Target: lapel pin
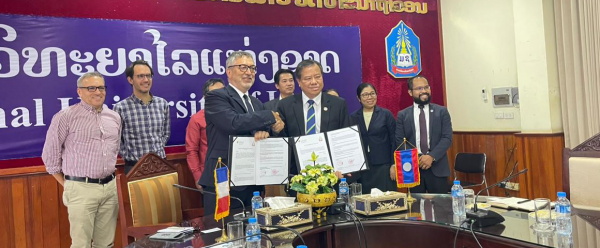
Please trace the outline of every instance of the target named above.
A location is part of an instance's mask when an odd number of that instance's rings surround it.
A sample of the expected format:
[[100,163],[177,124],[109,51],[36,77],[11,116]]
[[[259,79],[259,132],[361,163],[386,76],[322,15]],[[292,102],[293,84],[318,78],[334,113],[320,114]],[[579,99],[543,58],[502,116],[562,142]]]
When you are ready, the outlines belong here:
[[432,113],[435,111],[433,109],[429,111]]
[[324,111],[328,111],[328,108],[326,107],[324,107]]

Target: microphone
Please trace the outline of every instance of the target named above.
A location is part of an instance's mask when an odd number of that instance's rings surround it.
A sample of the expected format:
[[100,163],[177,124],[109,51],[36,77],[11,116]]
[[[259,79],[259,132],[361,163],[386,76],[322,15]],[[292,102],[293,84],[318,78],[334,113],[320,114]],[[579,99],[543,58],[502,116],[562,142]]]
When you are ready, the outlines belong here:
[[[234,199],[240,202],[242,206],[242,213],[234,214],[234,216],[233,214],[234,220],[243,221],[247,221],[249,217],[246,212],[245,205],[241,199],[230,195],[230,198]],[[202,193],[206,193],[217,196],[216,195],[216,193],[208,191],[202,191],[195,188],[188,187],[177,184],[173,184],[173,186],[182,189],[190,190]]]
[[491,188],[499,185],[519,175],[527,172],[529,170],[526,168],[517,173],[502,180],[479,191],[477,193],[474,200],[473,213],[466,212],[468,218],[474,221],[474,225],[481,228],[498,224],[506,220],[501,215],[493,211],[485,211],[483,210],[478,212],[477,204],[477,200],[480,193]]

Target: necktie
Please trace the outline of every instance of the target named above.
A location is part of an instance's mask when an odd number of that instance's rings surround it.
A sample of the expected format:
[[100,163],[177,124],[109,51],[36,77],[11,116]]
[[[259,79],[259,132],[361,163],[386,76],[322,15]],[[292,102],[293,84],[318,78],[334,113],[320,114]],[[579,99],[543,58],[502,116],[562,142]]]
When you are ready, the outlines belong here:
[[428,132],[427,128],[425,115],[424,110],[424,105],[419,105],[420,113],[419,117],[420,137],[420,145],[421,153],[423,154],[427,154],[429,149],[428,146],[427,134]]
[[309,106],[306,119],[306,134],[316,134],[316,123],[315,119],[316,119],[315,115],[314,102],[313,100],[309,100],[307,101],[309,105]]
[[247,108],[247,112],[249,113],[253,113],[254,111],[252,105],[250,103],[248,95],[244,94],[243,98]]

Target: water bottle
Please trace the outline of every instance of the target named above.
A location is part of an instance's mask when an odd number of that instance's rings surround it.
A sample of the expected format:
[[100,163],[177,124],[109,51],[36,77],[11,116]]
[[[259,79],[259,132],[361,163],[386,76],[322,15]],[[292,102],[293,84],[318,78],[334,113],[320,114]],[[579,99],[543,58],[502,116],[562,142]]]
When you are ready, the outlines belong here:
[[258,209],[262,208],[263,206],[263,200],[260,195],[260,192],[258,191],[254,191],[253,194],[253,196],[251,200],[252,210],[252,216],[256,218],[257,218],[256,211]]
[[460,185],[460,181],[456,180],[453,185],[451,189],[452,197],[452,207],[454,215],[456,215],[462,217],[466,217],[465,204],[465,198],[462,186]]
[[[248,221],[249,223],[246,229],[246,247],[249,248],[261,248],[261,239],[260,232],[261,234],[260,228],[256,221],[256,218],[249,218]],[[257,236],[252,236],[252,235],[256,235]]]
[[347,182],[346,183],[346,178],[342,178],[340,183],[339,186],[339,190],[340,198],[342,198],[342,199],[346,206],[345,207],[347,212],[349,210],[348,206],[349,202],[349,186]]
[[566,197],[566,192],[558,192],[557,194],[558,198],[556,202],[555,210],[556,214],[556,232],[560,234],[565,234],[569,235],[572,233],[571,212],[571,206],[570,202]]

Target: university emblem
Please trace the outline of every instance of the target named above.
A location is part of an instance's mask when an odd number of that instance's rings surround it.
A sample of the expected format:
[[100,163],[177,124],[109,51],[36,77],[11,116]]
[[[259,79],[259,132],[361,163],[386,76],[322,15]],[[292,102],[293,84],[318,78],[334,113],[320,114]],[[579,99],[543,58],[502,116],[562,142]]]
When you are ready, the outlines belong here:
[[386,38],[386,52],[387,72],[396,78],[409,78],[418,75],[421,71],[420,38],[415,34],[413,30],[402,21],[392,29]]

